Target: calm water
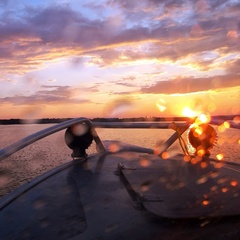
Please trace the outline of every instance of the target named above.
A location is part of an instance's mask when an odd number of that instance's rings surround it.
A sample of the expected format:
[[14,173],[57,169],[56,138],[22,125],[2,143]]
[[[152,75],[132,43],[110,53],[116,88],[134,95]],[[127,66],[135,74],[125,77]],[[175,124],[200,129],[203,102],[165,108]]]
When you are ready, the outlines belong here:
[[[54,167],[71,160],[71,150],[66,145],[64,141],[64,135],[65,129],[41,140],[19,151],[8,158],[0,162],[0,196],[4,195],[20,185],[28,181],[32,178],[40,174],[49,170]],[[164,130],[160,129],[97,129],[97,132],[102,140],[117,140],[150,148],[155,148],[157,144],[163,143],[174,131],[168,129]],[[227,129],[224,131],[219,132],[217,127],[216,129],[218,132],[218,144],[212,151],[212,157],[215,158],[217,154],[221,153],[224,158],[222,159],[229,161],[240,162],[240,146],[239,142],[240,136],[240,130],[236,129]],[[30,125],[10,125],[8,126],[0,125],[0,149],[28,135],[52,125],[48,124],[46,125],[35,124]],[[177,141],[169,150],[172,156],[173,154],[181,152],[181,149]],[[88,150],[88,154],[96,152],[96,149],[94,143]]]

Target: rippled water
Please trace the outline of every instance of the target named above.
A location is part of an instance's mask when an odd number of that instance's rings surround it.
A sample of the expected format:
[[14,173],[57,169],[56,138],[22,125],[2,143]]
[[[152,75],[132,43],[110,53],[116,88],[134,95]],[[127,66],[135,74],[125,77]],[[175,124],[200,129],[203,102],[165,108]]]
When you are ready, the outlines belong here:
[[[28,181],[34,177],[55,167],[71,160],[71,150],[66,145],[64,139],[64,134],[65,130],[63,130],[38,141],[12,155],[12,156],[0,162],[0,196],[4,195],[20,185]],[[174,131],[168,129],[164,130],[160,129],[102,129],[103,128],[96,130],[102,140],[117,140],[132,144],[150,148],[155,148],[157,144],[163,143]],[[236,129],[227,129],[222,132],[218,132],[218,145],[213,149],[211,157],[216,158],[217,154],[221,153],[223,155],[223,159],[229,161],[240,162],[240,146],[239,142],[240,134],[240,130]],[[10,125],[8,126],[0,125],[0,149],[28,135],[52,125],[48,124],[29,124],[27,125]],[[177,141],[169,150],[173,154],[182,150]],[[87,150],[88,154],[96,152],[96,146],[94,144]]]

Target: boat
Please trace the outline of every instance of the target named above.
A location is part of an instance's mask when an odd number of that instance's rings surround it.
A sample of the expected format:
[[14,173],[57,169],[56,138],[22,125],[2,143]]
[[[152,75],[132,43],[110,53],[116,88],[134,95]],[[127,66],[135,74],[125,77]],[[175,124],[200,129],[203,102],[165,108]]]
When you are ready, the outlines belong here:
[[[240,233],[240,164],[233,162],[221,161],[211,158],[211,150],[217,142],[217,135],[210,123],[197,123],[196,118],[180,123],[156,122],[152,123],[144,122],[93,122],[86,118],[75,118],[52,126],[28,136],[0,150],[0,160],[6,160],[11,155],[21,149],[43,138],[62,130],[66,129],[64,137],[67,145],[73,152],[68,162],[52,169],[26,183],[0,199],[0,239],[95,239],[219,239],[239,239]],[[129,144],[117,141],[102,140],[97,133],[97,128],[140,128],[173,129],[173,134],[157,150]],[[182,151],[171,157],[167,156],[167,150],[175,141],[179,141]],[[185,140],[181,136],[188,131],[189,142],[195,147],[196,151],[190,155],[187,149]],[[97,153],[87,155],[87,149],[95,141]],[[240,128],[236,123],[233,127]]]

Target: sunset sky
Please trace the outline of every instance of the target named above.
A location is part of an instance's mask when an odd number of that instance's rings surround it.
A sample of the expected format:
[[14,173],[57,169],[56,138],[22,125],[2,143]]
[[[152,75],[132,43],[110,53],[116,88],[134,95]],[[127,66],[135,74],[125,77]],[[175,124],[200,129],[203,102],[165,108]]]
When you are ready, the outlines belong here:
[[207,113],[212,115],[225,114],[240,114],[240,0],[143,0],[139,1],[127,0],[22,0],[0,0],[0,119],[9,118],[75,117],[141,117],[182,116],[187,107],[199,113]]

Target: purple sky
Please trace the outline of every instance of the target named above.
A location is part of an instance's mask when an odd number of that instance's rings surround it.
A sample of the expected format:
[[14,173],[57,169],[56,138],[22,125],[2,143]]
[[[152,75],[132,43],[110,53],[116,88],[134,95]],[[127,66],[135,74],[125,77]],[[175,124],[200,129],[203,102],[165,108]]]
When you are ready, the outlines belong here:
[[0,8],[0,118],[77,117],[81,116],[92,117],[129,116],[158,116],[181,115],[183,108],[188,107],[201,112],[214,114],[240,114],[240,2],[231,0],[169,1],[150,0],[136,1],[126,0],[76,1],[59,0],[23,1],[1,0]]

